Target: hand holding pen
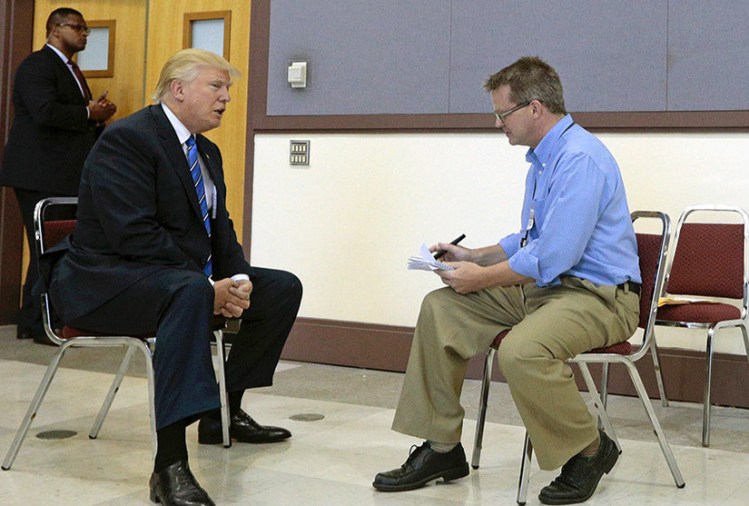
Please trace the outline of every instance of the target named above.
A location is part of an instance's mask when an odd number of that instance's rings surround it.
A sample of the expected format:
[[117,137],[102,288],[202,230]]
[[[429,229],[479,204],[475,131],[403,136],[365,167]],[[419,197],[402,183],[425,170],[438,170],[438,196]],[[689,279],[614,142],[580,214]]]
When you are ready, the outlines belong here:
[[[446,253],[451,253],[452,260],[466,260],[460,257],[459,253],[458,255],[459,248],[453,248],[447,249],[445,243],[440,243],[436,246],[440,247],[434,253],[434,258],[439,259],[443,257]],[[465,234],[461,234],[461,235],[449,243],[449,245],[456,246],[467,236]],[[460,248],[461,251],[465,248]],[[464,250],[468,252],[470,250]]]

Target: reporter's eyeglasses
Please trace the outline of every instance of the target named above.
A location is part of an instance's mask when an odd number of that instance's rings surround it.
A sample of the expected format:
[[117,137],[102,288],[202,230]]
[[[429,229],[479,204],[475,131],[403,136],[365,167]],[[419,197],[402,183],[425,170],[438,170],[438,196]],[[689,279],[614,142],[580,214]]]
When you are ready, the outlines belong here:
[[521,103],[514,107],[506,111],[502,112],[494,111],[494,115],[496,116],[496,119],[504,123],[506,118],[511,114],[521,109],[530,105],[531,101],[527,101]]

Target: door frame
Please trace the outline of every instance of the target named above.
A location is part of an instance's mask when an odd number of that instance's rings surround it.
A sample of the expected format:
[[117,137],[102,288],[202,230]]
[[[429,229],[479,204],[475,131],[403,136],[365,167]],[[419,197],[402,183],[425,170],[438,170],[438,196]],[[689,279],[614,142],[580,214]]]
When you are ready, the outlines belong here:
[[[3,91],[0,97],[0,162],[13,116],[12,105],[12,85],[16,70],[21,61],[29,55],[32,50],[34,0],[6,0],[0,7],[0,69],[0,87]],[[22,221],[14,192],[11,188],[0,188],[0,325],[12,324],[16,322],[20,299],[22,272],[22,255],[24,238]]]

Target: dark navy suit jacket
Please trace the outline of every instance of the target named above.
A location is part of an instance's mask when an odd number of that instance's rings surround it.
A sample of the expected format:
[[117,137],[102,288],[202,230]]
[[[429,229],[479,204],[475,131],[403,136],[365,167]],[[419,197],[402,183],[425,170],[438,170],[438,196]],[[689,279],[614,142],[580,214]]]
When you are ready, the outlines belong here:
[[226,209],[226,190],[220,152],[217,146],[201,135],[197,135],[198,148],[216,187],[215,217],[212,221],[212,238],[208,238],[202,222],[199,205],[185,155],[174,130],[160,105],[147,107],[109,126],[100,137],[85,163],[80,186],[77,225],[68,251],[58,263],[52,282],[57,298],[54,305],[63,321],[71,321],[89,313],[133,284],[159,269],[169,267],[200,272],[208,256],[212,253],[214,279],[221,279],[240,273],[251,274]]

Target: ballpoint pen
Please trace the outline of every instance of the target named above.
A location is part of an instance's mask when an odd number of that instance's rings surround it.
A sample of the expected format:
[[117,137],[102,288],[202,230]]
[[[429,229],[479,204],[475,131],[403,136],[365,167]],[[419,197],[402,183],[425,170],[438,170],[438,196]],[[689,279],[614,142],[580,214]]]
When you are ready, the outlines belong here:
[[[434,255],[434,259],[439,259],[447,253],[447,251],[445,250],[439,249]],[[465,234],[461,234],[461,235],[452,241],[449,244],[456,245],[462,241],[466,236]]]

